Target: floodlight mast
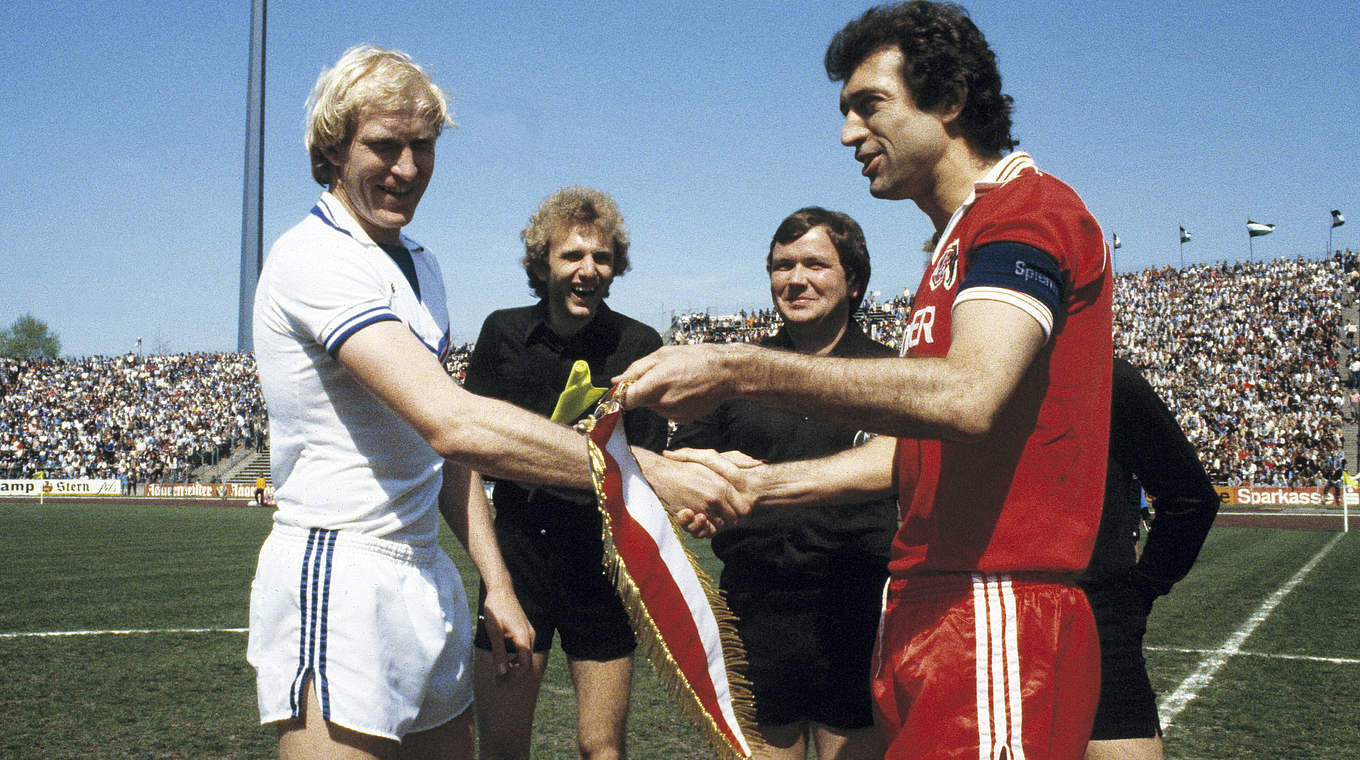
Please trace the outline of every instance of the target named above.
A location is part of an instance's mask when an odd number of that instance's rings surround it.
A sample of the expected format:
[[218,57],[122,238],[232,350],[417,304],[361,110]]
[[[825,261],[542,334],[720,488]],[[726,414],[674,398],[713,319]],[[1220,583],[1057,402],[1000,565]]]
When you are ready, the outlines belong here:
[[253,299],[263,261],[262,201],[263,189],[263,161],[265,86],[265,54],[266,0],[252,0],[247,117],[243,198],[240,285],[237,351],[248,352],[253,349],[252,325]]

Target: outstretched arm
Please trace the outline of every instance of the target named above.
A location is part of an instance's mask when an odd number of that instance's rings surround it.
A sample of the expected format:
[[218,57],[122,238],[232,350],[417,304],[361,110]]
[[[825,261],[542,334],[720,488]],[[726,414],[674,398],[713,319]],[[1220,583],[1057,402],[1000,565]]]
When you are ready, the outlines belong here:
[[1044,330],[1030,315],[1007,302],[971,299],[954,308],[950,351],[943,358],[853,359],[802,355],[737,344],[666,347],[634,363],[616,381],[632,381],[624,400],[627,407],[648,406],[683,423],[706,414],[725,398],[739,397],[791,411],[816,410],[817,417],[868,431],[906,437],[971,440],[985,437],[1044,343]]
[[[433,354],[400,322],[388,321],[371,324],[347,339],[336,356],[365,388],[407,422],[439,455],[476,471],[518,481],[585,489],[592,489],[586,445],[581,434],[505,402],[477,396],[460,387],[446,374]],[[653,456],[638,456],[645,476],[668,506],[692,508],[734,519],[750,510],[734,488],[706,469]]]
[[666,457],[704,464],[738,488],[754,506],[789,507],[863,502],[891,495],[897,487],[892,477],[896,438],[876,436],[863,445],[814,459],[796,460],[766,464],[738,452],[718,452],[710,450],[682,449],[668,452]]
[[[896,438],[877,436],[860,446],[819,458],[766,464],[738,452],[720,452],[696,449],[681,449],[667,453],[667,457],[705,465],[734,485],[753,506],[792,507],[865,502],[895,493],[894,464]],[[699,537],[710,537],[720,527],[704,515],[681,509],[676,520],[689,532]]]

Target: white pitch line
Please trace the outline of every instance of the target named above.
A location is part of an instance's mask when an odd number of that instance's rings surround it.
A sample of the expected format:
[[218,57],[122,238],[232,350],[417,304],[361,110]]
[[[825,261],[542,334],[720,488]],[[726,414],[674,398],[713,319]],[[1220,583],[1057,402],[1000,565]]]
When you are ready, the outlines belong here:
[[39,638],[74,637],[108,635],[161,634],[207,633],[244,633],[249,631],[245,628],[184,628],[180,629],[140,629],[118,630],[92,630],[0,633],[0,639]]
[[[1244,651],[1240,651],[1235,654],[1242,657],[1253,657],[1265,659],[1306,661],[1349,665],[1360,664],[1360,659],[1276,653]],[[1145,651],[1170,652],[1184,654],[1215,654],[1219,650],[1145,646]]]
[[1227,639],[1222,646],[1201,662],[1197,670],[1181,682],[1176,691],[1159,703],[1159,711],[1163,725],[1163,733],[1168,732],[1178,715],[1214,677],[1219,669],[1233,656],[1241,653],[1241,646],[1260,624],[1266,620],[1276,607],[1311,571],[1321,560],[1346,534],[1340,532],[1330,541],[1290,579],[1266,599],[1244,624]]

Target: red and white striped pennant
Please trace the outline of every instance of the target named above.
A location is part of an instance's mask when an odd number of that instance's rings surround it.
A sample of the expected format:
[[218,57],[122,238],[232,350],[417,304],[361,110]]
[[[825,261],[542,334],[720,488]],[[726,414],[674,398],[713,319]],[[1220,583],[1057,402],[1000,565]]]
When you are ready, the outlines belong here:
[[617,389],[605,399],[587,424],[597,503],[604,518],[605,561],[630,617],[636,634],[659,677],[686,715],[702,729],[713,749],[725,758],[750,758],[754,707],[748,683],[735,669],[745,665],[745,655],[734,626],[734,619],[724,600],[684,546],[669,514],[644,477],[629,447],[621,420]]

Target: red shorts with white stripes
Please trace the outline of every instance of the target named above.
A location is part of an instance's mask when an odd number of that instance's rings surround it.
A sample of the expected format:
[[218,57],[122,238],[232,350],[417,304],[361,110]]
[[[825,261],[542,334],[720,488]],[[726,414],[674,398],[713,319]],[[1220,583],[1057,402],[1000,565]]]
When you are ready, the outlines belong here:
[[1053,576],[963,574],[959,573],[896,578],[888,586],[875,656],[873,684],[877,715],[889,743],[886,759],[961,758],[984,760],[1078,760],[1083,757],[1098,700],[1100,674],[1099,645],[1092,611],[1081,588]]

